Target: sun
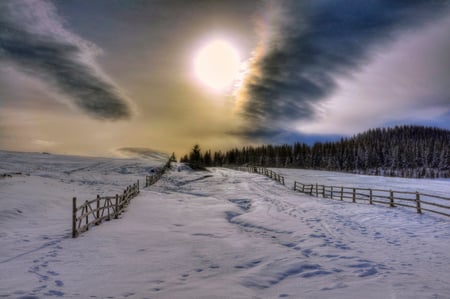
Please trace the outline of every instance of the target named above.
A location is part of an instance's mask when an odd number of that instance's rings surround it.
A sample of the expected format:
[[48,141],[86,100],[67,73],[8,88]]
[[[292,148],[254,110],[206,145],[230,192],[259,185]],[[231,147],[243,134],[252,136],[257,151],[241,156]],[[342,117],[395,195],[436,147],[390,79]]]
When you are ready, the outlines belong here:
[[194,60],[194,70],[196,78],[202,83],[212,89],[218,91],[224,91],[231,87],[234,80],[238,77],[240,65],[240,59],[238,51],[229,43],[223,40],[213,40],[197,51]]

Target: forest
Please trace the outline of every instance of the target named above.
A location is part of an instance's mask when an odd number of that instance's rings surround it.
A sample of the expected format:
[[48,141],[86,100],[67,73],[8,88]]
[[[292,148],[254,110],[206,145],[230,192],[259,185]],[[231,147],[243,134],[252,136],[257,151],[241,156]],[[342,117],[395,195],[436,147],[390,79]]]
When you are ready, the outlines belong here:
[[417,178],[450,178],[450,130],[429,127],[415,126],[397,126],[390,128],[377,128],[334,142],[317,143],[310,145],[299,142],[293,144],[250,146],[223,151],[210,152],[210,150],[202,151],[199,145],[195,145],[190,153],[181,158],[181,162],[188,163],[195,168],[215,166],[231,166],[250,165],[279,168],[297,168],[336,171],[348,172],[360,174]]

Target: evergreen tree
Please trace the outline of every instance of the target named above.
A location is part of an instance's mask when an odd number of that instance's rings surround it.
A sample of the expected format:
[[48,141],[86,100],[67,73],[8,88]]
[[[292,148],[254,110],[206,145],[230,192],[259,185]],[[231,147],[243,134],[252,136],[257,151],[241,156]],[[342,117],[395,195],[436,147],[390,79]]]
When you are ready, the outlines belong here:
[[197,144],[195,144],[191,151],[189,155],[189,163],[193,168],[197,168],[201,166],[202,164],[202,156],[200,146]]
[[379,175],[415,177],[450,177],[450,130],[417,126],[398,126],[393,128],[382,128],[372,129],[349,138],[343,138],[337,142],[317,143],[312,146],[302,143],[295,143],[291,145],[263,145],[255,147],[247,147],[231,149],[225,152],[216,152],[212,155],[209,150],[202,157],[199,145],[195,145],[189,156],[190,163],[203,163],[208,166],[213,165],[217,166],[228,165],[244,165],[248,164],[269,167],[290,167],[319,169]]

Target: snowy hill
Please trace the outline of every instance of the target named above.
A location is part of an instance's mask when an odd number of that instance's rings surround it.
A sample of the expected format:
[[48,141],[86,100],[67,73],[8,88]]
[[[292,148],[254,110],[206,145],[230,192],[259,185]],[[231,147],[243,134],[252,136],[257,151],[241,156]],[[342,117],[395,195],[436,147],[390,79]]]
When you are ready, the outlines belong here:
[[209,172],[194,172],[182,169],[169,171],[156,185],[141,191],[120,219],[106,222],[75,239],[70,238],[71,196],[92,200],[96,194],[112,194],[138,179],[142,179],[153,168],[164,164],[165,160],[136,158],[128,159],[91,158],[0,152],[0,173],[16,173],[0,180],[0,297],[27,298],[65,297],[70,298],[364,298],[450,298],[448,267],[450,263],[450,219],[428,215],[417,215],[411,210],[345,203],[301,195],[260,175],[212,167]]

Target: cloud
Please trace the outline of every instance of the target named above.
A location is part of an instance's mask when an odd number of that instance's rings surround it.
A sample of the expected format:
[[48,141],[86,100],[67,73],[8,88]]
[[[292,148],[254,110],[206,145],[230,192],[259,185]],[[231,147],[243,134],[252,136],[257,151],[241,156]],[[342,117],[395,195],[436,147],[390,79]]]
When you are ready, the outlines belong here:
[[38,139],[34,140],[33,139],[33,143],[38,146],[45,147],[43,148],[48,148],[52,147],[58,143],[54,141],[53,141]]
[[298,124],[298,130],[302,132],[315,133],[324,133],[337,132],[345,134],[353,134],[371,127],[380,126],[387,124],[422,123],[450,128],[449,118],[450,108],[450,87],[449,83],[450,73],[450,37],[448,33],[450,26],[450,15],[420,31],[407,33],[396,41],[383,53],[379,53],[370,63],[354,74],[353,78],[342,78],[337,80],[339,89],[323,102],[321,110],[313,120],[307,120]]
[[16,0],[0,2],[0,61],[12,63],[30,75],[39,77],[45,82],[50,84],[69,99],[71,103],[95,118],[112,120],[129,118],[131,114],[129,106],[114,84],[102,73],[99,67],[95,64],[94,57],[100,51],[95,46],[63,28],[63,22],[56,13],[56,9],[51,2],[31,0],[27,1]]
[[261,18],[261,38],[250,65],[249,72],[237,94],[243,113],[251,122],[246,130],[247,134],[264,136],[271,133],[267,128],[284,129],[301,120],[310,120],[315,118],[322,101],[334,93],[338,88],[337,78],[349,77],[371,61],[373,56],[384,49],[387,43],[395,41],[402,32],[415,29],[438,16],[440,11],[448,11],[448,1],[392,1],[388,0],[370,1],[348,0],[292,1],[271,1],[266,15]]

